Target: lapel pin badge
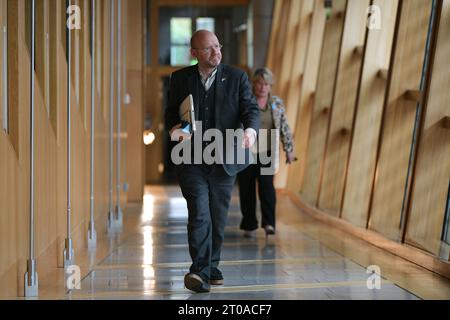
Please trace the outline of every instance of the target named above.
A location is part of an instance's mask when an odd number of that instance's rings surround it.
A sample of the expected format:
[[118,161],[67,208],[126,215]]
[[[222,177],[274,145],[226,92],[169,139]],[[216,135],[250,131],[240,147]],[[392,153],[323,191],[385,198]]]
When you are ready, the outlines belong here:
[[222,78],[221,80],[223,83],[226,79],[227,78]]

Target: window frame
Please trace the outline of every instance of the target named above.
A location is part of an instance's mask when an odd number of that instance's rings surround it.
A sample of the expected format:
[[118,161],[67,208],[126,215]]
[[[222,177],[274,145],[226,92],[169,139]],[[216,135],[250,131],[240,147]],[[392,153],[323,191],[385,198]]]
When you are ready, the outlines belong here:
[[186,39],[186,42],[179,42],[173,41],[172,34],[172,21],[175,20],[179,20],[183,19],[185,20],[189,20],[190,24],[190,34],[189,38],[192,36],[193,32],[193,20],[195,20],[191,17],[171,17],[170,20],[170,66],[182,66],[187,64],[179,64],[175,62],[174,63],[172,58],[173,56],[172,50],[176,48],[187,48],[187,49],[189,53],[190,47],[190,41]]

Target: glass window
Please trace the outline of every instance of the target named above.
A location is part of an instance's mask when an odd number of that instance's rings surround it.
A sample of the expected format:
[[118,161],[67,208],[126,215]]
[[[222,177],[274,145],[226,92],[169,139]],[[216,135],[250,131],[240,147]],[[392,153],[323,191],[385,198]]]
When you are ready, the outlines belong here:
[[8,133],[8,87],[7,82],[8,78],[7,73],[8,73],[7,62],[7,0],[0,0],[0,120],[1,126],[4,131]]
[[196,19],[196,30],[207,30],[213,32],[215,32],[215,22],[214,18],[206,17],[201,17]]
[[444,221],[444,224],[442,234],[442,241],[443,241],[448,245],[450,245],[450,181],[449,179],[449,184],[447,196],[447,203]]
[[171,18],[170,23],[170,36],[171,40],[170,59],[172,66],[189,65],[191,61],[190,48],[190,39],[192,35],[192,22],[191,18]]

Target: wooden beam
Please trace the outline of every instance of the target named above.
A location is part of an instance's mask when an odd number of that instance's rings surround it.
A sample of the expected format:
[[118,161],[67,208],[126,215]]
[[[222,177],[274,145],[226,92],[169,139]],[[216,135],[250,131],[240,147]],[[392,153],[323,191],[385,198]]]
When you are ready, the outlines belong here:
[[356,46],[353,51],[353,54],[358,56],[362,56],[364,52],[364,46],[362,45],[360,46]]
[[437,122],[441,128],[449,130],[450,128],[450,116],[446,116],[442,118]]
[[[301,14],[298,18],[299,30],[296,35],[295,54],[291,66],[291,79],[288,88],[286,105],[287,109],[286,114],[296,143],[295,148],[295,152],[300,161],[297,162],[288,168],[284,163],[280,165],[280,169],[275,179],[277,187],[283,187],[287,186],[289,189],[299,191],[300,189],[302,166],[305,156],[312,115],[312,110],[313,106],[310,95],[314,92],[316,87],[320,60],[320,53],[322,48],[326,14],[322,3],[308,0],[304,0],[302,5]],[[298,179],[287,179],[291,174],[295,174]],[[300,73],[301,75],[297,83],[297,77]]]
[[341,218],[358,226],[366,227],[375,172],[375,168],[382,121],[383,110],[385,102],[386,90],[388,86],[389,65],[391,60],[394,31],[397,19],[398,0],[374,0],[372,4],[379,6],[383,14],[383,28],[379,30],[369,30],[367,36],[363,67],[359,89],[359,95],[356,108],[356,113],[353,124],[353,133],[351,137],[351,145],[344,188],[341,212]]
[[445,84],[450,78],[450,69],[446,67],[450,45],[450,0],[440,2],[436,11],[436,20],[440,24],[435,26],[439,31],[436,37],[435,46],[430,50],[430,54],[433,58],[429,75],[427,80],[429,81],[426,104],[424,106],[424,111],[418,143],[417,154],[412,175],[410,200],[408,204],[405,238],[405,242],[426,250],[444,259],[449,259],[448,248],[442,246],[443,241],[442,234],[448,200],[450,169],[450,150],[449,141],[450,118],[449,114],[450,94]]
[[407,90],[404,94],[404,99],[410,101],[420,103],[422,103],[423,97],[423,93],[419,90]]
[[388,80],[389,70],[387,69],[380,69],[377,73],[377,78],[383,79],[384,80]]
[[[333,109],[328,136],[328,141],[324,163],[323,179],[319,199],[319,207],[327,211],[334,216],[339,216],[341,207],[351,139],[349,140],[351,129],[347,132],[342,130],[342,128],[352,128],[353,124],[363,63],[362,54],[361,54],[366,42],[366,10],[371,1],[365,0],[349,0],[347,6],[346,16],[343,36],[340,51],[340,58],[337,76],[337,80],[333,105]],[[345,139],[335,139],[345,133]]]
[[[300,192],[303,198],[309,203],[316,205],[320,187],[320,183],[323,171],[323,164],[325,148],[327,142],[330,114],[331,114],[339,56],[340,45],[342,38],[344,22],[344,16],[339,16],[335,15],[326,21],[325,31],[320,60],[320,64],[314,104],[312,108],[312,120],[309,137],[304,172],[304,180],[300,187]],[[335,0],[333,3],[333,12],[345,12],[347,0]],[[297,166],[297,162],[293,166]]]
[[281,23],[282,7],[282,0],[275,0],[272,17],[272,22],[270,38],[269,45],[267,49],[268,53],[267,54],[266,64],[269,69],[274,70],[273,66],[275,62],[274,59],[276,48],[276,44],[279,31]]
[[[417,0],[401,1],[394,39],[394,55],[391,59],[389,91],[385,104],[377,156],[371,199],[371,204],[369,210],[368,227],[372,230],[376,231],[393,240],[402,241],[404,226],[399,227],[405,219],[404,209],[405,181],[408,181],[408,170],[411,152],[411,146],[416,118],[416,110],[408,99],[418,102],[420,97],[413,89],[419,88],[422,79],[423,65],[428,34],[430,17],[432,10],[432,2]],[[409,42],[414,38],[414,46]]]
[[343,137],[349,137],[351,130],[347,128],[341,128],[339,131],[339,135]]

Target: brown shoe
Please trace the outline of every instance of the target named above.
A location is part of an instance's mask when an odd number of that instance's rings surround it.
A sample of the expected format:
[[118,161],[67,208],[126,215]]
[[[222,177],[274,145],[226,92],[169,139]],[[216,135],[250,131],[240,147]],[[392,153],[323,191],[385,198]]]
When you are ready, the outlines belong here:
[[185,287],[190,290],[199,293],[205,293],[210,291],[210,287],[209,283],[204,280],[200,275],[192,273],[189,273],[185,275],[184,280]]

